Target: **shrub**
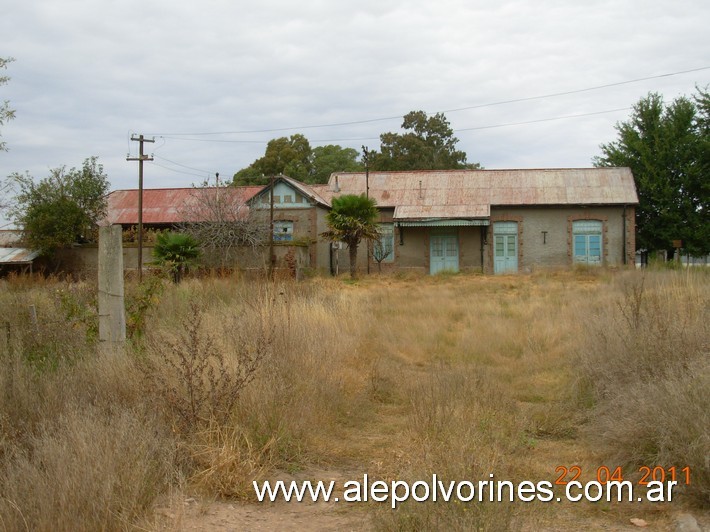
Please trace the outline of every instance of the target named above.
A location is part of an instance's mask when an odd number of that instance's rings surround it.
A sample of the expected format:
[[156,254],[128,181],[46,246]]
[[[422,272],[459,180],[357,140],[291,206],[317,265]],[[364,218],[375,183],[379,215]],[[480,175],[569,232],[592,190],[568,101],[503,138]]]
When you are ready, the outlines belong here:
[[200,255],[199,243],[195,238],[187,234],[166,232],[157,235],[153,253],[158,264],[166,268],[172,275],[175,283],[179,283],[187,269],[195,264]]
[[[216,337],[209,334],[203,327],[204,310],[193,303],[190,307],[190,315],[183,320],[181,329],[175,338],[160,333],[152,340],[152,356],[146,359],[143,366],[150,385],[164,402],[176,426],[181,432],[188,433],[200,429],[211,422],[223,425],[230,417],[241,392],[251,381],[262,360],[269,354],[273,340],[273,330],[266,317],[260,330],[252,330],[253,337],[250,342],[232,344],[218,343]],[[222,325],[227,329],[240,326],[240,318],[238,315]]]

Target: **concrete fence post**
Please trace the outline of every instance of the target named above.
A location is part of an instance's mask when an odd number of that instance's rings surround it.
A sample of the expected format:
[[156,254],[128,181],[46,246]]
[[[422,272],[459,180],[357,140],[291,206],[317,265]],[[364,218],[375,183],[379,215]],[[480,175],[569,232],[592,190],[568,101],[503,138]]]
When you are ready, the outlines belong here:
[[99,232],[98,280],[99,330],[99,341],[118,345],[126,341],[126,327],[124,297],[123,259],[122,244],[122,226],[116,226],[100,227]]

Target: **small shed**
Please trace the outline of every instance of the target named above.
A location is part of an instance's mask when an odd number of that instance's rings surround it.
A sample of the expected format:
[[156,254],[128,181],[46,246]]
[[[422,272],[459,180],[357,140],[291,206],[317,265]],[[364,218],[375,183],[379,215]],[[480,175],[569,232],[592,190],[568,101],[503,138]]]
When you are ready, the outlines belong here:
[[0,270],[3,270],[11,268],[16,268],[26,272],[32,273],[33,262],[39,255],[39,251],[32,250],[25,248],[9,247],[7,248],[0,248]]

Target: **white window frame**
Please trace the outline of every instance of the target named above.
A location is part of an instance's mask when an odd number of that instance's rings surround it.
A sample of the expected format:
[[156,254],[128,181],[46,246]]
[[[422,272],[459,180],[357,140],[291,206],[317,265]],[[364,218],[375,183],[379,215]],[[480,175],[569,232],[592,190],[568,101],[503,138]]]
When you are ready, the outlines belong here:
[[394,262],[395,249],[394,234],[394,223],[380,223],[378,226],[379,238],[373,242],[373,256],[377,246],[382,246],[385,250],[389,248],[390,252],[388,256],[381,261],[383,263],[390,263]]

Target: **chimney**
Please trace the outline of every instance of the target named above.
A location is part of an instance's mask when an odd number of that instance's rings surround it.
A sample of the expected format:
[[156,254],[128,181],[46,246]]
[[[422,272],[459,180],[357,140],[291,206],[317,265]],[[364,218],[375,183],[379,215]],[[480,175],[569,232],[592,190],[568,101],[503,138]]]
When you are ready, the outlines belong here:
[[340,192],[338,177],[338,174],[334,174],[335,179],[334,182],[334,192]]

